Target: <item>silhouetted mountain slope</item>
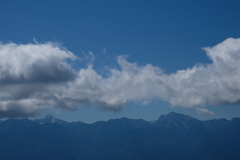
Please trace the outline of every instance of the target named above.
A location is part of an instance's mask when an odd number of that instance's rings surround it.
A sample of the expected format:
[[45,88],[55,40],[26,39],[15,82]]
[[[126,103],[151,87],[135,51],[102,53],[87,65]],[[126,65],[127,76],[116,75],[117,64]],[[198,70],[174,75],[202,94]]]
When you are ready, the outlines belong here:
[[0,159],[32,159],[36,160],[49,159],[53,160],[70,159],[74,160],[81,159],[89,160],[95,159],[99,160],[103,159],[126,160],[152,160],[156,159],[187,160],[226,160],[240,160],[240,118],[234,118],[230,121],[224,119],[201,121],[186,115],[179,114],[172,112],[168,114],[160,116],[160,118],[154,122],[149,122],[142,120],[133,120],[125,118],[110,120],[106,122],[102,121],[91,124],[87,124],[80,122],[75,122],[69,123],[53,117],[54,116],[46,116],[45,118],[37,120],[29,119],[10,119],[0,122]]

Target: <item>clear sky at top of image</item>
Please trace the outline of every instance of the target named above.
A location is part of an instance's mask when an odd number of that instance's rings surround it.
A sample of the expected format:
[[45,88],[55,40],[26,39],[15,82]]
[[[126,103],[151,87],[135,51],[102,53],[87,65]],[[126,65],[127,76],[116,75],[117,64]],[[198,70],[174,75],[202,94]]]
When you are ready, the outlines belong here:
[[201,51],[201,47],[213,46],[230,37],[239,38],[239,6],[237,1],[153,1],[112,1],[108,0],[100,1],[39,1],[1,1],[1,41],[5,42],[10,41],[17,43],[30,43],[35,37],[39,42],[52,41],[59,41],[65,47],[76,54],[81,54],[82,51],[91,51],[97,55],[105,47],[109,53],[119,55],[125,54],[130,55],[129,61],[144,64],[150,63],[158,66],[170,72],[191,67],[197,63],[201,63],[208,62],[205,53]]
[[[50,41],[59,43],[77,56],[82,57],[90,51],[95,55],[93,68],[101,75],[105,67],[118,68],[116,57],[120,55],[128,55],[127,61],[142,66],[149,64],[161,68],[165,73],[170,74],[174,73],[179,70],[183,70],[190,68],[199,63],[204,64],[212,63],[202,47],[212,47],[231,37],[236,38],[240,38],[240,12],[239,10],[240,2],[234,0],[226,1],[215,1],[211,0],[193,1],[187,0],[179,1],[175,0],[171,1],[148,1],[144,0],[132,1],[89,0],[73,1],[54,0],[50,1],[44,0],[39,1],[25,0],[20,1],[14,0],[9,1],[4,0],[0,2],[0,42],[5,43],[12,42],[18,44],[34,43],[35,38],[38,43],[44,43]],[[156,118],[151,118],[151,113],[146,116],[143,116],[146,112],[145,108],[135,114],[133,110],[138,108],[138,103],[131,103],[134,107],[129,110],[124,108],[121,113],[107,112],[99,112],[94,109],[87,107],[80,108],[75,112],[67,112],[59,111],[56,116],[63,117],[67,120],[81,120],[80,113],[92,114],[98,117],[93,120],[88,117],[83,120],[89,122],[96,120],[107,120],[105,117],[111,118],[125,116],[132,118],[144,117],[150,121]],[[159,115],[173,110],[191,115],[197,117],[197,115],[185,108],[173,108],[164,102],[162,105],[168,105],[168,107],[164,107],[157,109],[155,101],[147,106],[140,107],[150,107],[148,111]],[[87,67],[87,61],[76,61],[72,66],[77,70]],[[219,118],[216,112],[222,113],[227,111],[228,105],[225,111],[222,105],[220,111],[215,111],[215,116]],[[55,112],[45,110],[44,114]],[[224,117],[237,116],[232,114]],[[69,118],[71,114],[76,118]],[[236,111],[240,110],[234,106]],[[223,118],[225,114],[221,114]]]

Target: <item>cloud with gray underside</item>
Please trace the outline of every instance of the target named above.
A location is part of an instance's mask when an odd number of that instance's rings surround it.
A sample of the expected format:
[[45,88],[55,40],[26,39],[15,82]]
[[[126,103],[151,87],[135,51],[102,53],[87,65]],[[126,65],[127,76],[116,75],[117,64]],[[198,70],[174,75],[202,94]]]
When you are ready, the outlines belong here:
[[[125,56],[118,56],[117,61],[120,69],[113,68],[109,68],[105,71],[108,76],[103,76],[95,71],[92,64],[84,68],[77,70],[72,67],[70,62],[79,61],[79,57],[59,44],[51,42],[28,44],[0,43],[0,117],[25,117],[38,114],[40,110],[48,107],[57,108],[64,110],[76,110],[77,107],[85,106],[90,104],[97,106],[102,110],[108,110],[119,111],[128,101],[141,102],[144,104],[154,99],[167,101],[173,106],[179,106],[197,109],[198,113],[212,115],[214,113],[203,107],[207,104],[215,105],[230,104],[235,104],[240,102],[240,39],[230,38],[215,46],[203,48],[210,59],[213,62],[209,64],[198,64],[185,70],[179,70],[172,74],[165,74],[162,69],[149,64],[140,67],[137,63],[128,62]],[[93,57],[93,53],[89,54]]]

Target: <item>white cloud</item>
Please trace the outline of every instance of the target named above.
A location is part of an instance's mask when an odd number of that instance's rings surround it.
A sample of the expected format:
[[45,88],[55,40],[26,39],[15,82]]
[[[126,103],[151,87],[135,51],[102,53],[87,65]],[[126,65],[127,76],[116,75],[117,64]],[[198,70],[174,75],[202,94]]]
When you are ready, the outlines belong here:
[[10,43],[5,44],[1,43],[0,46],[0,117],[6,117],[11,116],[15,117],[20,116],[25,116],[37,114],[39,110],[45,107],[49,106],[48,100],[44,100],[52,94],[54,94],[48,88],[53,85],[57,85],[71,81],[75,79],[77,75],[76,73],[66,61],[68,58],[73,60],[77,58],[74,54],[57,44],[49,42],[44,44],[28,44],[24,45],[20,44]]
[[[102,110],[108,109],[116,111],[122,108],[124,104],[130,101],[139,101],[144,104],[152,99],[158,99],[170,102],[174,106],[191,107],[193,108],[207,104],[217,105],[238,103],[240,100],[240,39],[229,38],[223,42],[213,47],[203,48],[213,63],[206,65],[197,65],[185,70],[182,70],[170,75],[164,74],[161,69],[150,64],[143,66],[128,62],[124,56],[119,56],[117,60],[119,65],[120,69],[108,69],[108,77],[103,77],[94,70],[93,65],[90,65],[77,71],[72,68],[66,61],[68,59],[74,60],[78,59],[75,55],[66,49],[59,45],[51,43],[39,44],[40,43],[33,44],[19,45],[14,43],[0,44],[0,117],[16,116],[24,116],[37,114],[39,110],[46,107],[50,107],[73,110],[82,105],[93,104],[97,105]],[[89,51],[89,55],[84,57],[91,63],[94,61],[94,54]],[[197,108],[198,112],[204,114],[213,114],[212,112],[202,108]]]
[[27,83],[37,82],[60,81],[58,82],[64,81],[68,81],[73,78],[75,74],[73,70],[65,61],[67,59],[76,59],[75,55],[69,51],[63,48],[59,45],[50,42],[43,44],[35,44],[19,45],[12,43],[4,44],[0,44],[0,84],[18,83],[22,83],[29,82]]
[[211,48],[211,47],[204,48],[204,49],[209,57],[214,63],[207,65],[199,65],[187,70],[179,71],[177,73],[168,76],[171,86],[174,92],[174,97],[172,94],[168,101],[174,105],[179,105],[189,107],[206,104],[206,103],[214,105],[227,104],[231,104],[238,103],[240,100],[240,39],[229,38],[223,42]]
[[214,115],[214,113],[206,109],[197,107],[196,109],[198,113],[206,115]]

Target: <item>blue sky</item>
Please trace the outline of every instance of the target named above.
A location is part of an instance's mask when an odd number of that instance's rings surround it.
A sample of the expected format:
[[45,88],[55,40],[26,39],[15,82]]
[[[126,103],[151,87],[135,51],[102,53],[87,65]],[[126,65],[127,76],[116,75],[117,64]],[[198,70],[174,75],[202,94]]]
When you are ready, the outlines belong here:
[[[82,1],[71,1],[55,0],[49,1],[43,0],[39,1],[25,0],[20,1],[14,0],[4,0],[0,2],[0,40],[5,48],[10,42],[19,45],[35,44],[37,46],[48,43],[56,43],[66,50],[74,54],[76,57],[67,61],[73,70],[78,71],[92,65],[92,70],[104,78],[109,76],[106,70],[110,68],[121,72],[121,67],[118,63],[118,56],[126,55],[123,63],[136,65],[137,69],[142,68],[148,64],[161,70],[164,75],[171,75],[180,70],[190,69],[198,64],[212,64],[212,61],[202,48],[207,47],[213,47],[229,38],[239,38],[240,19],[239,2],[235,0],[225,1],[214,1],[210,0],[194,1],[187,0],[179,1],[175,0],[169,1],[145,1],[141,0],[135,1],[114,1],[106,0],[100,1],[94,0]],[[144,96],[144,100],[140,100],[137,96],[122,103],[120,110],[104,109],[98,107],[99,103],[90,103],[82,103],[77,105],[80,106],[73,109],[56,106],[51,108],[51,103],[47,104],[48,107],[41,108],[36,114],[41,113],[39,117],[50,114],[68,121],[81,121],[91,123],[100,120],[107,120],[113,118],[127,117],[130,118],[142,118],[148,120],[155,120],[161,115],[173,111],[190,115],[199,119],[226,118],[230,119],[235,116],[240,116],[238,100],[227,99],[225,103],[219,103],[206,100],[207,104],[181,107],[186,104],[180,103],[172,106],[173,102],[169,99],[162,96],[154,96],[149,98]],[[197,111],[199,107],[207,110],[215,114],[211,115],[201,114]],[[1,112],[2,117],[9,117],[3,108]],[[227,45],[232,42],[228,41],[222,45]],[[9,60],[9,65],[16,62]],[[66,61],[60,58],[58,62]],[[147,91],[147,93],[154,94],[153,92]],[[235,79],[240,78],[236,74]],[[16,114],[11,112],[10,116]],[[64,75],[68,74],[67,69]],[[147,103],[142,103],[147,99]],[[238,71],[240,66],[235,69]],[[214,51],[211,50],[212,56]]]

